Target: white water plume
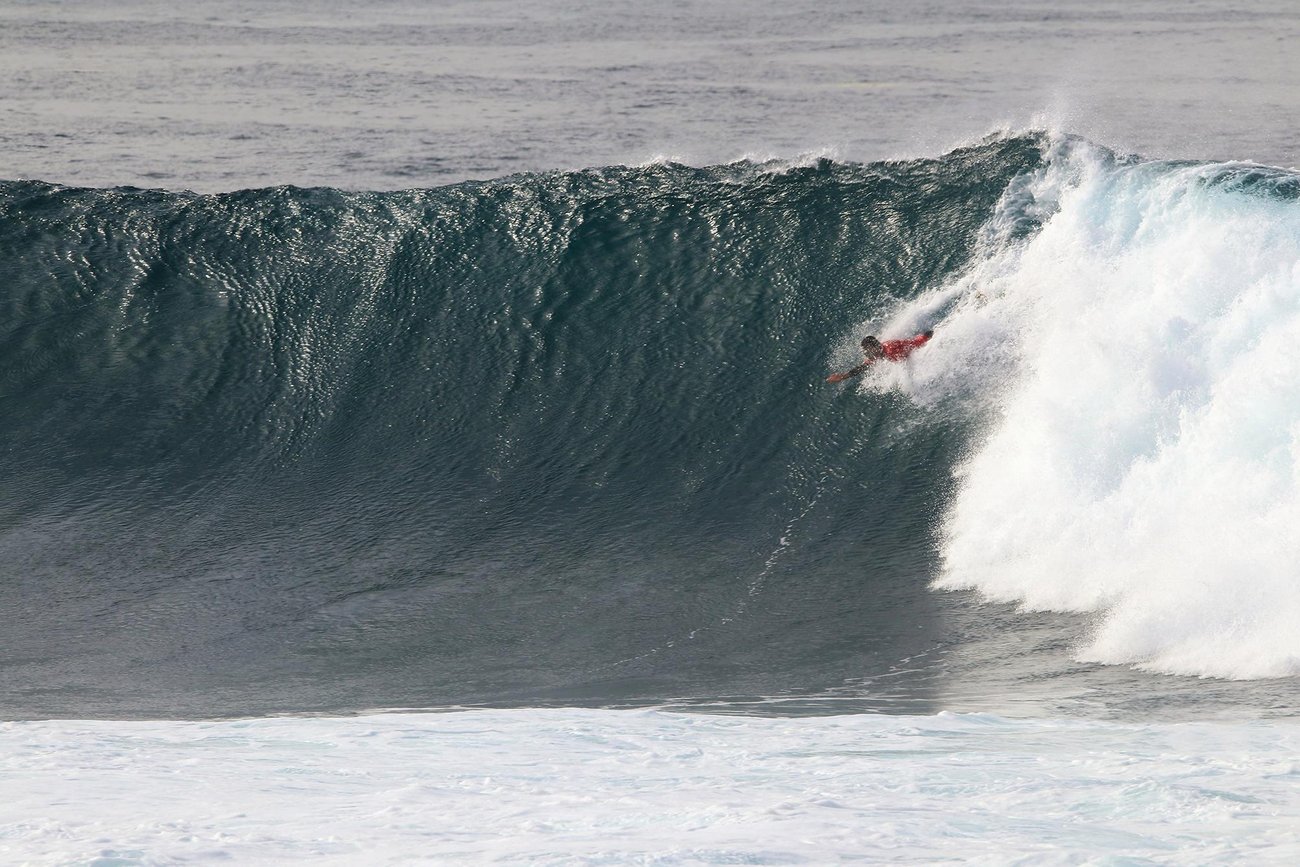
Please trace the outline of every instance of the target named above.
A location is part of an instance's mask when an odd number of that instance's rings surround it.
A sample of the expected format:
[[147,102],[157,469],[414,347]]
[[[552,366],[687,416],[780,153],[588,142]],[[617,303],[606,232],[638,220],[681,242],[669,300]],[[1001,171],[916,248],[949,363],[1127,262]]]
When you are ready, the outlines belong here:
[[[955,281],[899,311],[891,328],[902,332],[944,312],[935,341],[894,381],[926,405],[958,392],[979,397],[986,426],[958,471],[957,488],[944,520],[941,589],[975,588],[986,599],[1016,602],[1031,610],[1098,611],[1098,623],[1079,658],[1179,674],[1237,678],[1277,677],[1300,673],[1300,203],[1300,180],[1290,173],[1248,165],[1118,161],[1108,153],[1077,143],[1059,143],[1049,166],[1004,200],[983,255]],[[1041,231],[1019,242],[998,233],[1031,208],[1048,212]]]

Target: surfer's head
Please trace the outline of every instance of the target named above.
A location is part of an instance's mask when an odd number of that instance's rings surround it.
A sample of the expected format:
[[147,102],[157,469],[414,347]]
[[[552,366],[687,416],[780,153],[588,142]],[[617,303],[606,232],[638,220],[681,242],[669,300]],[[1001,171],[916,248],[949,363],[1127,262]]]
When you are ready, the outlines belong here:
[[861,342],[862,349],[865,355],[870,358],[879,357],[883,352],[883,346],[875,336],[870,335],[863,338]]

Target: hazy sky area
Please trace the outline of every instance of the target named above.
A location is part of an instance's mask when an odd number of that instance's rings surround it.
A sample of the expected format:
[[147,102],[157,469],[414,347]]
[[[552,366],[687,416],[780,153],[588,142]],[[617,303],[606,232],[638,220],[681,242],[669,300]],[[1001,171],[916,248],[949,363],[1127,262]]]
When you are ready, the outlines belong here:
[[996,129],[1051,126],[1145,155],[1252,160],[1290,167],[1300,161],[1294,101],[1300,90],[1300,10],[1289,2],[1232,3],[1148,0],[1048,3],[804,0],[766,4],[556,0],[552,2],[203,2],[0,2],[0,176],[87,185],[125,184],[210,191],[288,183],[378,189],[426,186],[519,172],[672,159],[697,164],[821,151],[849,161],[933,154]]

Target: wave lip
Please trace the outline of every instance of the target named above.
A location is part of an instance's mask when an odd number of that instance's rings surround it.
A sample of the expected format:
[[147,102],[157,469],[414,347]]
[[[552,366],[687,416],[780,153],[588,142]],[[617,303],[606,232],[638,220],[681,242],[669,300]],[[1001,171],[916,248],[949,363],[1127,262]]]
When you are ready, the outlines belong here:
[[[946,293],[961,297],[945,330],[948,357],[972,364],[988,390],[987,429],[957,471],[958,487],[944,522],[942,589],[973,588],[989,599],[1016,602],[1029,609],[1098,612],[1097,628],[1077,653],[1083,660],[1134,665],[1157,672],[1231,678],[1267,678],[1300,674],[1300,381],[1300,209],[1295,202],[1296,174],[1262,167],[1121,160],[1098,148],[1079,142],[1063,144],[1030,186],[1037,198],[1051,203],[1052,214],[1031,238],[989,249]],[[986,363],[970,362],[996,340]]]

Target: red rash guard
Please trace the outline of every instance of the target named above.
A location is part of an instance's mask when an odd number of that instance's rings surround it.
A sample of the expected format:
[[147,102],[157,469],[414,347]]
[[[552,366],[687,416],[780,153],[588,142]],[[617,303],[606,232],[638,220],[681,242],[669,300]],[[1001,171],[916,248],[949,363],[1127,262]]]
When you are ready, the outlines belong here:
[[921,334],[909,339],[884,341],[882,343],[883,357],[891,361],[901,361],[905,359],[915,350],[930,340],[930,335]]

